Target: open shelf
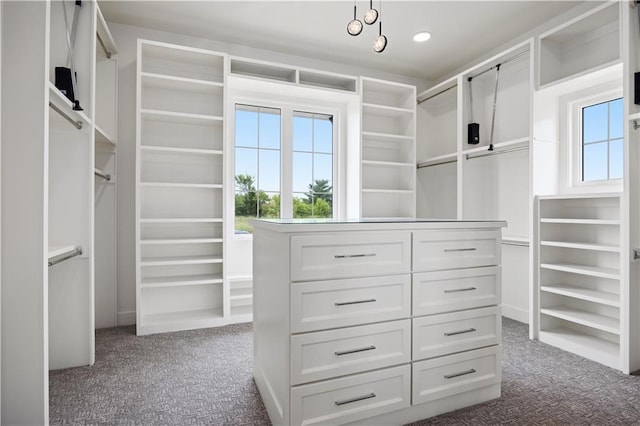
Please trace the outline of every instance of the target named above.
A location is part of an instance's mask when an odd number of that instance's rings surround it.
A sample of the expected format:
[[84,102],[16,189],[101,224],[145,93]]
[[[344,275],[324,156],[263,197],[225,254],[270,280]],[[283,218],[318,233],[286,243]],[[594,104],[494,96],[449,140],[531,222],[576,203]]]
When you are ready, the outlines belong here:
[[613,279],[617,280],[620,279],[620,274],[618,270],[610,268],[605,268],[585,265],[567,264],[544,264],[544,263],[539,266],[544,269],[548,269],[584,275],[603,278]]
[[582,355],[587,358],[619,370],[620,366],[620,345],[601,338],[566,328],[560,327],[550,329],[540,330],[539,337],[540,341],[557,347],[567,351]]
[[565,284],[552,284],[550,285],[542,285],[540,288],[541,291],[560,295],[574,298],[615,307],[620,307],[620,295],[618,294],[611,293],[583,288],[576,286]]
[[96,125],[95,128],[95,142],[109,145],[114,146],[116,145],[116,141],[115,137],[106,133],[103,129]]
[[593,313],[565,306],[553,306],[555,307],[544,308],[540,309],[540,313],[596,329],[613,334],[620,334],[620,323],[619,319]]
[[178,237],[174,238],[157,238],[141,239],[140,244],[148,245],[159,244],[157,245],[168,244],[194,244],[215,243],[219,243],[223,242],[223,238],[181,238]]
[[155,223],[221,223],[223,218],[141,218],[139,223],[144,223],[148,224]]
[[544,223],[567,224],[590,225],[611,225],[618,226],[621,224],[620,220],[612,219],[585,219],[563,218],[541,218],[539,222]]
[[578,249],[583,250],[600,251],[607,252],[620,253],[620,246],[612,245],[601,244],[579,243],[574,242],[554,241],[541,241],[540,244],[542,246]]
[[[88,127],[91,123],[91,121],[83,111],[77,111],[73,109],[73,105],[69,99],[57,88],[53,82],[49,82],[49,102],[54,106],[50,108],[57,108],[57,110],[53,113],[56,114],[70,126],[74,125],[80,129]],[[77,124],[72,124],[71,121],[73,121]],[[66,117],[62,117],[64,113]]]
[[155,187],[178,188],[188,188],[211,189],[222,189],[223,185],[221,184],[207,184],[185,183],[181,183],[159,182],[141,182],[140,185],[142,187]]
[[202,124],[208,122],[218,122],[222,123],[223,119],[222,116],[188,113],[161,110],[147,109],[141,109],[141,114],[146,118],[175,122],[183,124]]
[[222,155],[224,151],[218,150],[199,149],[193,148],[186,148],[172,147],[158,146],[144,145],[140,147],[141,151],[154,152],[170,153],[174,154],[197,155]]
[[218,263],[224,262],[221,256],[214,256],[204,255],[202,256],[193,256],[171,257],[164,257],[144,258],[140,261],[141,266],[157,266],[180,265],[188,265]]
[[142,317],[143,327],[152,327],[158,325],[166,325],[184,322],[192,323],[201,321],[205,321],[213,319],[219,319],[223,318],[223,312],[221,308],[214,309],[192,310],[187,311],[152,314],[145,315]]
[[167,276],[142,279],[141,283],[141,287],[146,288],[155,288],[166,287],[185,286],[215,284],[222,284],[223,279],[221,274],[202,274],[200,275]]

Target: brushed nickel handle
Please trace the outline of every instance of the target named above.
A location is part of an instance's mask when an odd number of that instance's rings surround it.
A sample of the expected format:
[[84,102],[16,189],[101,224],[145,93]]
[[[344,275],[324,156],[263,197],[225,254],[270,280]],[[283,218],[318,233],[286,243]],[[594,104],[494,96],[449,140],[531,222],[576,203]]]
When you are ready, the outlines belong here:
[[373,345],[367,347],[349,350],[343,351],[337,351],[336,350],[335,355],[339,356],[349,354],[367,351],[371,350],[375,350],[377,348]]
[[359,300],[355,301],[341,302],[334,302],[335,306],[341,306],[348,305],[365,303],[369,303],[376,302],[376,299],[374,298],[370,298],[372,299]]
[[460,248],[444,249],[445,252],[454,252],[471,251],[475,251],[478,249],[474,247],[469,247],[471,248]]
[[444,375],[444,378],[449,379],[475,373],[477,371],[474,369],[470,369],[465,371],[464,371],[448,375]]
[[468,288],[452,289],[448,289],[444,290],[444,293],[452,293],[459,292],[472,291],[478,289],[475,287],[466,287]]
[[343,400],[335,401],[334,400],[335,405],[339,406],[351,403],[356,402],[367,399],[374,398],[376,397],[376,394],[372,392],[372,393],[365,395],[353,398]]
[[478,331],[474,328],[470,328],[468,329],[451,332],[446,332],[445,331],[444,336],[451,336],[468,333]]
[[372,257],[376,257],[376,253],[364,253],[362,254],[352,254],[338,255],[334,255],[334,256],[336,259],[353,258]]

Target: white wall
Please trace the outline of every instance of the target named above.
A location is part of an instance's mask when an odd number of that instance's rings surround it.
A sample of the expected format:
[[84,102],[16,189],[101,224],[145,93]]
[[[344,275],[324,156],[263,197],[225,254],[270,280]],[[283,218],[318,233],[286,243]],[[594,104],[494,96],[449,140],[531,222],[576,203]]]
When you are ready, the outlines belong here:
[[[108,23],[119,49],[118,60],[119,71],[118,98],[118,141],[117,150],[118,172],[117,181],[118,187],[117,238],[118,242],[117,273],[118,287],[117,308],[119,325],[131,324],[135,323],[135,199],[135,133],[136,55],[137,39],[141,38],[213,50],[234,55],[333,72],[354,75],[360,75],[418,85],[419,90],[430,85],[427,81],[366,69],[351,65],[333,63],[268,51],[224,42],[209,40],[171,33],[117,24]],[[241,259],[236,259],[228,265],[227,272],[229,276],[247,275],[243,272],[251,263],[251,247],[250,242],[229,239],[229,249],[247,254]]]

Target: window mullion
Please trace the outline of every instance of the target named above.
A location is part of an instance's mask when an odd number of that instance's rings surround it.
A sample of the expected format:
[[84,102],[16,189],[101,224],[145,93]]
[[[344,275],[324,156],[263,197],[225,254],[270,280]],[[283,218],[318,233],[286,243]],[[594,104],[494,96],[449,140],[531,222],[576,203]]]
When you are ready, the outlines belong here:
[[286,218],[293,218],[293,166],[293,111],[291,107],[282,107],[281,134],[281,198],[280,209],[281,217]]

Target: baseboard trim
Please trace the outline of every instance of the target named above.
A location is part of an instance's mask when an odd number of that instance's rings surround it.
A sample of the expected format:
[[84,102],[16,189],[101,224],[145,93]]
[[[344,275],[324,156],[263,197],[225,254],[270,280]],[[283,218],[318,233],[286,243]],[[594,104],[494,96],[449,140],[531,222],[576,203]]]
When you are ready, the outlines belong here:
[[136,312],[134,311],[121,311],[123,312],[118,312],[117,324],[118,326],[135,325],[136,323]]
[[529,323],[529,315],[528,311],[508,305],[501,305],[502,316],[521,322],[527,324]]

